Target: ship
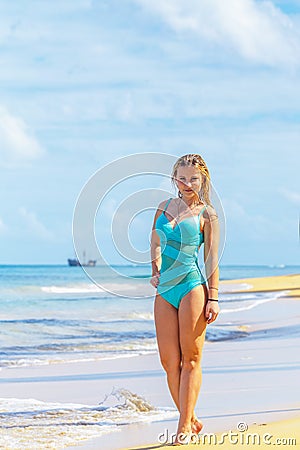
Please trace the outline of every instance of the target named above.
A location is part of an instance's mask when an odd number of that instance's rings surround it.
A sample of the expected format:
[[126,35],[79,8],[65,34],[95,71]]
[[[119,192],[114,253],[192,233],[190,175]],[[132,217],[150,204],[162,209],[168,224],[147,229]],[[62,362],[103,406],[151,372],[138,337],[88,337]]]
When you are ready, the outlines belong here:
[[92,267],[96,266],[96,262],[98,261],[90,259],[86,262],[85,258],[86,254],[84,250],[83,254],[83,258],[82,262],[78,261],[80,260],[76,258],[70,259],[69,257],[68,261],[68,265],[73,267],[76,266],[88,267]]

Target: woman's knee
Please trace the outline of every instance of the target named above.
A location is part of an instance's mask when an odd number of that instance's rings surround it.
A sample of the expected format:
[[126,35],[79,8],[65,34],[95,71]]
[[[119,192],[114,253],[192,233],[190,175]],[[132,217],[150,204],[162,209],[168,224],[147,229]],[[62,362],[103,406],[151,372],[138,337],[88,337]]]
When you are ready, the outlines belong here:
[[199,369],[201,366],[201,355],[200,353],[198,354],[190,354],[184,355],[183,353],[182,360],[182,369],[189,371],[191,371],[195,369]]
[[160,359],[163,369],[168,373],[177,372],[179,369],[180,371],[181,363],[180,358],[178,357],[174,357],[167,355],[169,356],[161,356]]

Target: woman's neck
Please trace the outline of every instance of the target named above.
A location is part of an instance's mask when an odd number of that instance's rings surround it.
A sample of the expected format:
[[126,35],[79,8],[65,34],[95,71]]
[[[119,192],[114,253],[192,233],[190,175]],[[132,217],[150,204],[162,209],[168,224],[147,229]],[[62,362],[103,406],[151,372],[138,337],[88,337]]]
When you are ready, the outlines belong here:
[[181,200],[185,203],[185,205],[189,207],[189,208],[193,208],[200,204],[199,197],[198,199],[192,198],[194,199],[186,199],[186,200],[182,198]]

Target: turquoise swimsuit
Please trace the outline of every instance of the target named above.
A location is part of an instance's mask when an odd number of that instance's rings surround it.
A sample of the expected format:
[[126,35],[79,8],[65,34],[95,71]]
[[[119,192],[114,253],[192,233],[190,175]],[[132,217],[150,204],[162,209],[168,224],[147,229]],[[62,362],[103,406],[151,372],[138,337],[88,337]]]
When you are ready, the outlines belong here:
[[203,234],[199,229],[199,219],[206,206],[201,210],[198,216],[190,216],[176,224],[173,228],[170,222],[165,215],[166,208],[171,200],[171,197],[167,202],[163,212],[157,219],[155,226],[156,231],[160,238],[161,252],[161,265],[159,283],[157,287],[157,293],[178,309],[181,299],[197,285],[205,284],[206,281],[202,274],[198,264],[198,257],[199,249],[204,240]]

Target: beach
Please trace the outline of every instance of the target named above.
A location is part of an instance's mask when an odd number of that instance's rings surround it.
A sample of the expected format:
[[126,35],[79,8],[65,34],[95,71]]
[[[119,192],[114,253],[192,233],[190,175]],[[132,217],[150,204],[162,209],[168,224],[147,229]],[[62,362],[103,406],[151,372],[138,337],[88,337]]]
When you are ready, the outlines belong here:
[[[263,423],[254,422],[252,426],[244,429],[246,423],[242,422],[239,425],[239,429],[231,430],[221,433],[203,433],[198,436],[194,436],[194,442],[183,447],[186,449],[194,449],[201,445],[207,448],[217,448],[217,447],[229,449],[243,448],[250,448],[253,450],[266,449],[272,446],[284,446],[284,448],[293,449],[298,448],[300,437],[300,418],[295,418],[275,422]],[[170,449],[170,445],[165,445],[154,446],[150,446],[136,447],[131,450],[148,450],[157,448],[162,449]]]
[[[20,365],[15,362],[2,367],[0,372],[1,426],[0,449],[39,449],[43,448],[100,449],[112,450],[134,448],[154,448],[163,444],[164,439],[175,433],[178,415],[167,388],[166,378],[161,366],[156,348],[147,341],[145,348],[135,347],[133,353],[112,354],[97,360],[91,353],[86,358],[52,362]],[[241,435],[241,422],[249,430],[271,430],[274,437],[291,438],[299,439],[300,398],[299,386],[300,359],[298,350],[300,342],[300,274],[285,275],[224,280],[220,282],[221,312],[217,321],[209,326],[202,359],[203,381],[195,411],[204,423],[203,433],[220,433],[231,430]],[[145,339],[153,338],[147,335]],[[253,445],[247,448],[257,448]]]

